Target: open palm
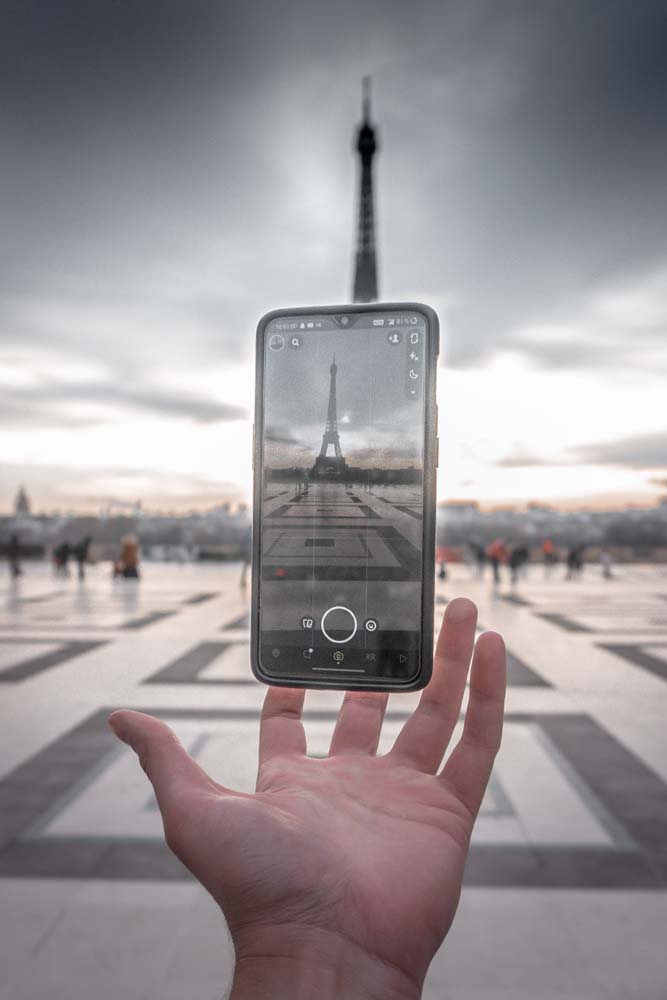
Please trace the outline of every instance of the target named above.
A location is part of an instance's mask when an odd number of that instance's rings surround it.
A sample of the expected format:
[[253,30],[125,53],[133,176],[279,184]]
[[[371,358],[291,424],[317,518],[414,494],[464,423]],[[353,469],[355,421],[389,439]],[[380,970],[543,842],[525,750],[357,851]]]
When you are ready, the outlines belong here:
[[136,750],[157,794],[169,846],[222,906],[235,943],[238,963],[275,952],[283,956],[301,942],[313,951],[324,948],[330,960],[332,949],[382,963],[419,991],[432,957],[449,929],[457,905],[470,836],[500,741],[505,683],[505,661],[502,641],[496,633],[485,633],[478,641],[473,654],[469,699],[462,736],[441,772],[437,773],[460,712],[474,641],[476,610],[472,602],[459,598],[448,605],[437,646],[433,678],[388,754],[375,755],[388,696],[374,693],[346,693],[326,759],[308,758],[301,716],[304,691],[271,687],[267,693],[261,719],[259,771],[255,795],[231,791],[212,780],[188,755],[166,724],[138,712],[120,711],[110,717],[113,730]]

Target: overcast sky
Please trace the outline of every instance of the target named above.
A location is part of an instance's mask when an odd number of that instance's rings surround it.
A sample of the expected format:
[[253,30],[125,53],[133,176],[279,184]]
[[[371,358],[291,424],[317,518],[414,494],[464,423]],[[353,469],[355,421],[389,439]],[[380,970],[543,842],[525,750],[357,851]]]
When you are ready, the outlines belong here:
[[359,114],[361,76],[370,73],[381,148],[376,167],[380,290],[383,299],[422,299],[439,310],[445,335],[440,384],[442,498],[589,500],[653,499],[667,480],[667,64],[667,5],[657,0],[609,0],[374,3],[132,2],[0,2],[0,209],[0,507],[7,509],[20,482],[40,507],[87,507],[113,496],[180,508],[248,494],[253,332],[259,315],[276,306],[346,301],[350,295],[354,223],[355,164],[351,139]]

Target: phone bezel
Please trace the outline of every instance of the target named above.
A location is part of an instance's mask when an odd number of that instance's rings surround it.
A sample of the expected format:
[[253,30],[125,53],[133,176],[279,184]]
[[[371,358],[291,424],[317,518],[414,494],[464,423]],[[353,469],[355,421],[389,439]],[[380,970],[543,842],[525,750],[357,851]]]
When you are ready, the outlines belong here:
[[[285,308],[275,309],[262,316],[257,326],[256,343],[255,403],[253,433],[253,514],[251,612],[251,667],[255,678],[268,685],[294,688],[398,692],[419,690],[428,684],[432,672],[435,563],[436,491],[436,473],[438,461],[438,438],[436,392],[437,362],[439,351],[439,320],[434,310],[425,304],[416,302],[380,303]],[[425,318],[428,331],[424,386],[424,466],[423,489],[421,627],[422,639],[418,672],[408,681],[392,678],[383,678],[356,680],[350,677],[301,679],[296,677],[275,677],[266,673],[261,667],[259,620],[261,582],[259,576],[261,541],[261,502],[263,486],[262,465],[262,434],[264,411],[264,344],[266,327],[274,320],[282,317],[353,314],[410,311],[421,313]]]

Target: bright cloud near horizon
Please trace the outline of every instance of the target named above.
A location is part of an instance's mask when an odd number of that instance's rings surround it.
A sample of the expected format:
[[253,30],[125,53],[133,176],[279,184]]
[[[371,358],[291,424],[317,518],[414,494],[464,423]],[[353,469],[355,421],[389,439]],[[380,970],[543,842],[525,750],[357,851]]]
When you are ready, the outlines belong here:
[[590,0],[585,4],[482,0],[405,5],[394,2],[321,8],[307,3],[183,3],[178,0],[43,4],[30,0],[7,11],[0,46],[3,229],[0,238],[0,509],[8,510],[21,483],[38,509],[91,509],[114,499],[179,510],[249,497],[254,328],[260,315],[273,307],[346,301],[350,293],[357,175],[351,140],[359,117],[361,76],[370,74],[381,147],[376,168],[380,289],[384,300],[419,299],[436,307],[444,329],[439,384],[441,459],[438,482],[440,498],[614,505],[654,500],[667,491],[667,68],[661,48],[667,25],[665,4]]

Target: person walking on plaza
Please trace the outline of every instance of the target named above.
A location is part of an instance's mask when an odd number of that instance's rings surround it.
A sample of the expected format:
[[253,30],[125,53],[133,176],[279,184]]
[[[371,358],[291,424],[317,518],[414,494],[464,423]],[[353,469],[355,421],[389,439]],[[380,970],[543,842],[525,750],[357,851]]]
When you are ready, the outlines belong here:
[[113,570],[113,575],[114,579],[120,576],[126,579],[139,579],[139,549],[138,540],[136,536],[132,534],[127,534],[121,540],[121,550],[119,559],[114,563]]
[[580,575],[583,565],[583,554],[586,547],[582,545],[574,545],[569,548],[567,555],[567,565],[566,580],[575,579]]
[[554,544],[550,538],[546,538],[543,543],[542,548],[545,571],[545,578],[549,578],[552,570],[557,561],[557,556]]
[[12,579],[18,578],[22,573],[22,569],[20,563],[20,543],[18,535],[15,531],[11,536],[9,541],[7,550],[10,572]]
[[528,563],[529,553],[527,547],[523,545],[516,545],[512,547],[508,560],[511,573],[511,583],[514,585],[518,583],[521,569]]
[[479,541],[470,541],[469,546],[474,558],[476,569],[476,577],[482,580],[487,559],[484,547]]
[[53,550],[53,560],[54,572],[56,576],[69,576],[69,567],[68,563],[71,552],[71,548],[68,541],[64,541]]
[[486,551],[486,555],[491,565],[493,574],[493,580],[495,585],[500,584],[500,567],[501,563],[507,563],[508,559],[508,551],[502,538],[497,538],[489,545]]
[[88,558],[88,554],[92,538],[91,536],[86,536],[71,548],[73,557],[77,563],[78,569],[78,579],[82,582],[85,578],[85,565]]
[[600,563],[603,577],[610,580],[613,576],[611,564],[611,557],[608,551],[603,549],[600,555]]

